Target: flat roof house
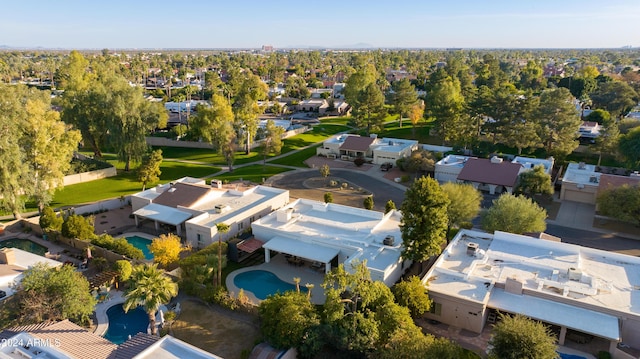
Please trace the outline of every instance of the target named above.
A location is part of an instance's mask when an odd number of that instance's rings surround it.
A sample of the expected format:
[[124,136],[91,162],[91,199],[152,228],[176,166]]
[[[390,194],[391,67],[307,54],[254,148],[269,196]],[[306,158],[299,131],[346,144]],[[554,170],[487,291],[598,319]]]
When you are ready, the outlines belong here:
[[636,348],[640,347],[640,297],[636,293],[640,285],[640,258],[558,242],[497,231],[493,234],[470,230],[462,230],[453,239],[422,280],[429,291],[429,295],[433,302],[431,312],[426,314],[427,318],[478,333],[496,321],[497,312],[522,314],[550,325],[558,336],[558,343],[563,346],[566,340],[578,341],[592,340],[616,356],[617,344],[621,342]]
[[273,251],[288,254],[324,265],[326,272],[342,263],[348,271],[352,265],[365,259],[373,280],[379,280],[390,286],[396,282],[410,263],[401,258],[402,246],[400,228],[401,212],[394,210],[386,214],[380,212],[347,206],[304,199],[298,199],[290,204],[252,223],[253,234],[256,239],[265,242],[265,261],[269,262]]
[[283,206],[289,202],[289,191],[265,186],[256,186],[240,184],[233,184],[223,185],[221,181],[212,180],[212,186],[207,186],[203,180],[186,177],[175,182],[155,187],[139,193],[132,196],[132,210],[136,220],[136,225],[140,225],[142,220],[152,220],[157,231],[161,223],[176,227],[176,231],[179,236],[186,232],[186,242],[196,248],[202,248],[217,240],[217,223],[226,223],[229,227],[229,231],[222,240],[226,240],[250,228],[251,222]]
[[582,163],[569,163],[562,179],[560,199],[582,203],[595,204],[597,196],[601,173],[596,171],[596,166],[580,162]]

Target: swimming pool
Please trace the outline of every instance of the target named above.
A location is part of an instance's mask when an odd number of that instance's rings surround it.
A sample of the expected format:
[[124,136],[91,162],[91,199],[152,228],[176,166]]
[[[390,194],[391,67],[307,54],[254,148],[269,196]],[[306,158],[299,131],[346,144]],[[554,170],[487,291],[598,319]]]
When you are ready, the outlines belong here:
[[146,238],[144,238],[139,236],[131,235],[133,236],[128,236],[127,235],[126,240],[135,247],[139,249],[143,252],[145,259],[149,260],[153,260],[154,258],[153,254],[150,251],[148,247],[151,243],[152,241]]
[[45,256],[45,253],[48,252],[48,248],[39,244],[34,242],[27,239],[17,238],[11,238],[6,240],[0,241],[0,248],[15,248],[27,251],[31,253],[36,254],[41,256]]
[[149,325],[149,321],[147,313],[140,307],[131,310],[125,314],[121,303],[111,307],[106,311],[109,321],[109,326],[107,331],[104,336],[108,340],[115,344],[120,344],[126,341],[130,334],[131,338],[140,332],[147,333],[147,329]]
[[[235,275],[234,283],[237,287],[253,293],[258,299],[262,300],[266,299],[269,295],[274,294],[278,292],[282,293],[286,291],[296,290],[295,285],[283,281],[274,274],[270,272],[262,270],[252,270]],[[307,288],[301,283],[300,290],[307,293]]]
[[577,355],[561,353],[562,352],[558,352],[559,355],[561,359],[586,359],[585,357]]

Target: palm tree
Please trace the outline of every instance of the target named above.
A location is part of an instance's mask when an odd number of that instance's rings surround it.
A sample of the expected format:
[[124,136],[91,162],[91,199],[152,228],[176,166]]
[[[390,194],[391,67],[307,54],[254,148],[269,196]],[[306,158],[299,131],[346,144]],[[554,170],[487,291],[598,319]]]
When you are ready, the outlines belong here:
[[177,295],[178,287],[170,278],[164,275],[164,271],[157,268],[157,264],[145,264],[134,267],[130,280],[131,282],[130,290],[126,293],[123,308],[125,312],[138,306],[142,306],[146,313],[148,314],[152,335],[157,334],[155,322],[156,313],[161,305],[169,302],[171,298]]
[[222,234],[229,232],[230,228],[228,224],[224,223],[220,223],[216,224],[217,231],[219,232],[218,239],[218,263],[217,284],[219,288],[222,284],[222,257],[221,240]]

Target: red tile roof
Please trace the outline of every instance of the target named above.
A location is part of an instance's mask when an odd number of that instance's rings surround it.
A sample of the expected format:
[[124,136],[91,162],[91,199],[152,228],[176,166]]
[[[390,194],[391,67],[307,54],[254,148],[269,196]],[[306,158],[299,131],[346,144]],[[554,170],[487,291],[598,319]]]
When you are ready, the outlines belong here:
[[67,320],[65,320],[42,328],[28,331],[30,334],[44,340],[57,346],[57,349],[65,353],[74,358],[93,359],[108,359],[118,346],[98,335],[89,332],[85,329]]
[[598,191],[600,191],[612,188],[616,188],[625,185],[636,186],[640,186],[640,177],[621,176],[617,175],[605,174],[601,174],[598,187]]
[[369,148],[371,144],[375,141],[375,138],[370,137],[352,136],[348,136],[340,147],[341,150],[345,150],[356,151],[366,152]]
[[464,166],[457,178],[459,180],[512,187],[516,184],[521,166],[519,163],[514,163],[506,161],[502,161],[501,163],[492,163],[490,159],[469,158],[464,165]]

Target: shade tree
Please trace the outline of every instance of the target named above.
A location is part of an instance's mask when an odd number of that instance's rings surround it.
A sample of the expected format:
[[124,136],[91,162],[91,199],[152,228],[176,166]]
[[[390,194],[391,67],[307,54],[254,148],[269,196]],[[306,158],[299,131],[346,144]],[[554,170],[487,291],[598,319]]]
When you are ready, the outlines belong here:
[[482,216],[482,229],[491,233],[497,230],[511,233],[520,234],[531,232],[543,232],[546,228],[546,222],[547,214],[546,210],[530,199],[521,195],[513,195],[505,192],[493,201],[492,205]]
[[480,210],[482,196],[479,191],[469,184],[463,184],[448,182],[440,186],[443,192],[449,200],[449,203],[447,207],[447,216],[448,220],[447,225],[447,237],[448,239],[452,228],[463,226],[477,216]]
[[540,322],[532,320],[521,315],[510,316],[501,314],[499,322],[493,327],[492,336],[489,342],[490,346],[488,353],[488,357],[492,359],[529,359],[548,358],[550,359],[559,358],[559,354],[555,351],[557,349],[555,336],[547,326]]
[[430,257],[441,253],[442,247],[446,242],[446,232],[448,223],[447,208],[451,202],[435,179],[428,177],[421,177],[414,181],[406,191],[404,200],[401,206],[402,218],[400,226],[403,243],[403,249],[402,256],[407,259],[423,262]]

